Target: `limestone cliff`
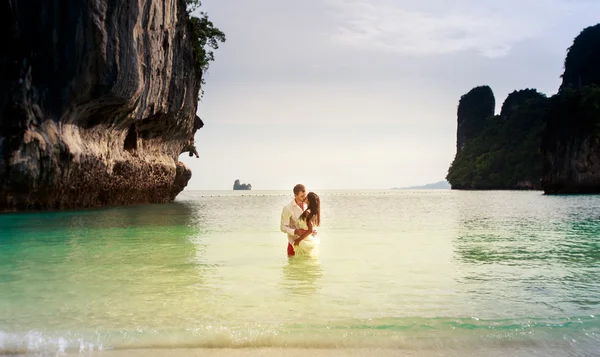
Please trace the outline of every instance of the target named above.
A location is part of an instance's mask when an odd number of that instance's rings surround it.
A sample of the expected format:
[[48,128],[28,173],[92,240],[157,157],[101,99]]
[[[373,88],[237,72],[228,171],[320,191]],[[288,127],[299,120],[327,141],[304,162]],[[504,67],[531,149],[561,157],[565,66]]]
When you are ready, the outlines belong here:
[[563,80],[560,90],[552,99],[546,130],[544,131],[541,149],[544,159],[542,186],[547,194],[568,193],[600,193],[600,65],[600,24],[584,29],[575,39],[567,54],[565,61],[565,70],[562,76]]
[[[462,113],[471,113],[469,121],[461,119],[459,110],[457,142],[463,143],[457,148],[456,156],[449,169],[446,178],[453,189],[474,190],[539,190],[542,167],[542,157],[539,151],[542,131],[546,122],[548,98],[533,88],[510,92],[502,106],[500,115],[493,115],[493,94],[489,87],[478,87],[462,97],[459,107],[469,105]],[[471,94],[481,92],[479,100]],[[470,126],[466,132],[460,124]],[[460,132],[469,134],[461,138]],[[486,97],[488,104],[483,101]]]
[[546,194],[583,193],[600,193],[600,87],[587,86],[577,90],[566,89],[551,99],[552,103],[547,126],[544,132],[541,148],[544,157],[542,181],[542,186]]
[[462,97],[459,104],[457,138],[457,154],[448,171],[447,179],[455,189],[542,189],[548,194],[589,193],[600,193],[600,65],[600,23],[586,28],[576,37],[565,58],[563,81],[557,93],[549,98],[533,89],[511,92],[503,104],[500,115],[492,116],[493,93],[485,86],[477,87]]
[[457,152],[460,152],[464,147],[467,141],[478,135],[485,126],[488,118],[494,115],[495,107],[495,98],[492,90],[489,86],[485,85],[476,87],[471,90],[460,98],[457,113]]
[[576,89],[591,85],[600,85],[600,66],[597,64],[600,59],[600,23],[583,29],[574,40],[572,45],[568,50],[564,63],[564,71],[561,77],[563,80],[560,90],[571,88]]
[[195,64],[189,22],[183,0],[123,0],[119,1],[97,0],[0,0],[0,80],[0,210],[35,210],[77,208],[138,203],[153,203],[170,201],[183,190],[191,176],[191,171],[177,159],[186,149],[200,119],[195,116],[201,80],[201,71]]

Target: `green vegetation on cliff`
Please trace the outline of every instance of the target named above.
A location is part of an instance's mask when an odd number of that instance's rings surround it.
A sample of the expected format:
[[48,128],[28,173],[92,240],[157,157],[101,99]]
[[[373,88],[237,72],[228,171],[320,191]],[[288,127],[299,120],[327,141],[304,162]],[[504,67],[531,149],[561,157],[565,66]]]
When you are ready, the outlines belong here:
[[545,133],[542,148],[549,148],[558,144],[578,141],[578,142],[589,139],[596,139],[600,138],[600,87],[595,85],[589,85],[578,90],[570,89],[565,89],[558,95],[551,98],[551,103],[547,125],[548,129]]
[[600,193],[600,87],[595,85],[589,85],[578,89],[566,88],[552,98],[547,123],[547,127],[543,135],[541,146],[541,151],[544,159],[543,166],[542,185],[546,193]]
[[561,87],[561,91],[567,88],[578,89],[582,87],[595,84],[600,86],[600,24],[585,28],[575,39],[572,46],[568,50],[564,65],[565,69],[562,76],[563,82]]
[[487,86],[476,87],[460,99],[458,111],[457,152],[446,177],[454,189],[543,189],[547,192],[559,193],[574,192],[600,192],[600,65],[600,24],[584,29],[575,39],[566,56],[562,84],[557,94],[549,98],[534,89],[528,89],[512,92],[503,103],[500,114],[494,116],[489,107],[494,95]]
[[559,91],[551,100],[547,126],[542,139],[541,151],[544,158],[544,166],[542,178],[542,185],[546,193],[600,193],[600,24],[586,28],[576,37],[566,56],[563,82]]
[[[202,11],[198,12],[199,17],[194,15],[195,11],[201,7],[201,0],[185,0],[189,18],[189,24],[192,35],[195,40],[194,47],[194,54],[196,61],[198,70],[201,74],[205,74],[208,69],[210,62],[214,60],[214,50],[219,49],[219,42],[225,42],[226,38],[225,34],[215,26],[209,19],[207,14]],[[203,77],[202,84],[205,84]]]
[[446,177],[454,189],[538,189],[541,175],[542,159],[539,149],[542,131],[544,127],[547,108],[547,97],[533,89],[527,89],[519,91],[515,91],[509,95],[503,105],[501,115],[481,117],[477,119],[484,125],[476,135],[464,137],[464,147],[458,151]]

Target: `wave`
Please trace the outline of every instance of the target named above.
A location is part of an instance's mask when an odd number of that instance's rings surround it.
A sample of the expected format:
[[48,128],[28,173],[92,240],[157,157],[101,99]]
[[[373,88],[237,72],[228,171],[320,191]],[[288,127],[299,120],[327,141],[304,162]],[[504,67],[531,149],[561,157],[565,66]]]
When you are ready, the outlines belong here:
[[540,348],[554,350],[567,350],[592,351],[600,345],[600,320],[594,316],[555,319],[483,320],[475,318],[392,318],[340,321],[322,324],[267,325],[221,326],[208,325],[199,327],[180,329],[137,329],[112,331],[98,330],[76,331],[36,331],[16,332],[0,331],[0,354],[5,355],[36,353],[46,354],[69,353],[84,353],[111,350],[181,348],[299,348],[306,349],[379,348],[414,350],[474,350],[484,348]]

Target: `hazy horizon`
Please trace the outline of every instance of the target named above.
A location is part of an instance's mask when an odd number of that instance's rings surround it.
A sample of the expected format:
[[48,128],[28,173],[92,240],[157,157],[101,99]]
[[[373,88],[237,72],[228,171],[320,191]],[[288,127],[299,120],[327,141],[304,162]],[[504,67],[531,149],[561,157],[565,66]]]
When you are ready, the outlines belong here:
[[[420,188],[423,186],[439,183],[437,182],[433,182],[431,183],[425,183],[421,185],[401,187],[377,188],[357,188],[343,189],[333,188],[311,187],[307,187],[307,191],[313,191],[317,192],[322,191],[330,192],[337,191],[345,191],[349,192],[360,191],[393,191],[405,189],[424,190],[446,190],[449,188]],[[199,191],[206,192],[223,192],[234,191],[241,194],[245,192],[249,193],[256,192],[265,192],[269,191],[278,192],[284,192],[288,193],[292,196],[292,188],[281,188],[275,189],[267,188],[255,189],[254,187],[250,190],[235,190],[231,187],[227,188],[213,189],[190,189],[188,185],[183,192]]]
[[314,189],[382,189],[423,185],[444,180],[456,148],[456,110],[460,96],[479,85],[489,85],[495,93],[497,113],[508,93],[514,90],[535,88],[549,96],[557,92],[567,49],[584,28],[598,23],[599,3],[584,0],[498,1],[486,0],[475,3],[464,0],[449,3],[439,0],[414,2],[383,0],[310,0],[300,3],[283,3],[279,1],[204,0],[203,8],[217,27],[227,34],[227,42],[221,45],[206,77],[205,94],[197,110],[205,125],[195,136],[200,159],[182,154],[180,158],[194,172],[186,190],[230,190],[235,179],[252,184],[254,190],[285,190],[300,182]]

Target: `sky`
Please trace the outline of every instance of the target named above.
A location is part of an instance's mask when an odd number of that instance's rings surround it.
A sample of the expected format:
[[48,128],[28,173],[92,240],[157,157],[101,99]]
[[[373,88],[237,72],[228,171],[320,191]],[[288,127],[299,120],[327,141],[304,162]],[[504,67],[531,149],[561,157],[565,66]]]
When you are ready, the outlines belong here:
[[586,27],[599,23],[600,0],[309,0],[297,1],[275,0],[203,0],[202,9],[227,38],[217,51],[205,78],[204,95],[198,107],[198,114],[206,125],[194,135],[200,159],[183,154],[179,158],[194,172],[186,190],[231,190],[235,179],[252,184],[253,190],[291,190],[296,183],[304,183],[308,189],[382,189],[420,185],[444,180],[456,152],[456,111],[460,96],[479,85],[489,85],[495,93],[497,113],[506,97],[513,90],[534,88],[551,97],[559,87],[566,52],[575,37]]

